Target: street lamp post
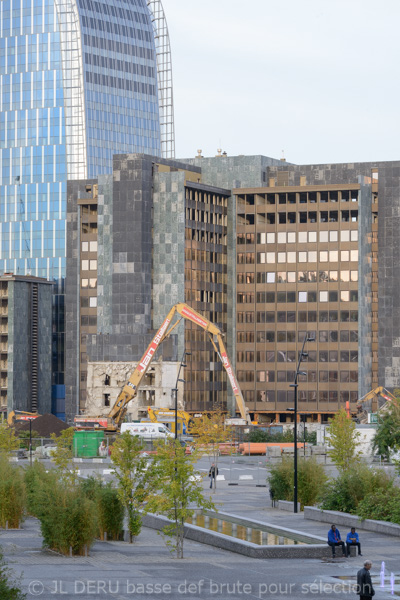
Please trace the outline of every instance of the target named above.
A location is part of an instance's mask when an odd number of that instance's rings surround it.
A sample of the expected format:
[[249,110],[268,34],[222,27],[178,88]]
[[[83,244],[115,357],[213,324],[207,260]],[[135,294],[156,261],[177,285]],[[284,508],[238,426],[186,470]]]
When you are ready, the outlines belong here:
[[175,441],[178,437],[178,425],[177,427],[178,421],[177,417],[178,407],[178,383],[181,382],[185,383],[185,380],[180,378],[180,373],[182,368],[187,367],[187,364],[185,364],[185,357],[191,355],[191,353],[184,350],[181,361],[179,367],[175,388],[173,388],[175,404],[174,403],[175,417]]
[[301,353],[300,351],[297,367],[295,374],[294,383],[289,386],[294,388],[294,513],[298,513],[298,503],[297,499],[298,495],[298,459],[297,436],[297,419],[298,397],[297,393],[298,387],[298,379],[299,375],[306,375],[306,373],[300,371],[300,366],[303,358],[307,358],[308,354],[304,352],[306,342],[310,342],[315,340],[312,338],[308,338],[306,333],[303,343]]

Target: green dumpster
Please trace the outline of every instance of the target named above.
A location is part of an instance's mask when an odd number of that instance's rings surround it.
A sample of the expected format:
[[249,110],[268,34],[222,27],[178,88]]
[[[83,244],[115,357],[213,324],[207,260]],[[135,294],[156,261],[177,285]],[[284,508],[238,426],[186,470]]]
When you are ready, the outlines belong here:
[[74,457],[82,457],[91,458],[99,456],[99,448],[100,444],[104,438],[104,431],[75,431],[73,439],[73,453]]

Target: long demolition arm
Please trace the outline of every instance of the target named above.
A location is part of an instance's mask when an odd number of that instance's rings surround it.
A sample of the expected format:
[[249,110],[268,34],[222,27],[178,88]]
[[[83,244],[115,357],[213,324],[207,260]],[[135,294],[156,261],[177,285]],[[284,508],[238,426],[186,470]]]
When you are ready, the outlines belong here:
[[170,325],[176,313],[196,324],[203,328],[208,334],[211,342],[220,358],[227,373],[235,396],[236,402],[242,418],[246,419],[247,423],[251,425],[251,421],[247,411],[241,391],[237,382],[224,345],[222,339],[222,333],[220,329],[184,303],[178,303],[172,307],[164,321],[146,350],[138,364],[127,382],[122,389],[108,416],[119,427],[127,411],[127,404],[136,396],[138,389],[159,346],[172,332],[175,327],[179,324],[180,318],[175,324]]

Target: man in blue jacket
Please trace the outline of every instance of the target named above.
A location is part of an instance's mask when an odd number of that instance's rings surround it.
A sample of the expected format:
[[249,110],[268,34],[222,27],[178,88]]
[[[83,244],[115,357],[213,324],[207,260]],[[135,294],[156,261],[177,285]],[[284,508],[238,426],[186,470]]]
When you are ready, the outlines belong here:
[[350,556],[350,546],[357,546],[358,548],[358,555],[362,557],[361,551],[361,547],[359,539],[359,536],[354,527],[352,527],[350,532],[347,535],[346,541],[347,549],[347,555]]
[[339,531],[334,524],[332,524],[331,528],[328,532],[328,545],[331,546],[332,550],[332,555],[333,559],[335,556],[335,552],[336,546],[341,546],[342,548],[342,552],[344,557],[347,557],[345,544],[344,543],[341,539],[340,533]]

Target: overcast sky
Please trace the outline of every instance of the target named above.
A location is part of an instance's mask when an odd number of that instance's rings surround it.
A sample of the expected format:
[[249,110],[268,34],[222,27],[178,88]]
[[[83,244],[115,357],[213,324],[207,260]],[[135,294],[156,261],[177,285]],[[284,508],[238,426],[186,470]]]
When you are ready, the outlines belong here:
[[296,163],[350,162],[400,159],[399,145],[400,131],[400,37],[399,33],[400,5],[399,0],[345,0],[162,0],[168,24],[172,51],[175,115],[176,157],[194,157],[198,148],[206,156],[214,156],[219,148],[231,155],[246,154],[262,154]]

